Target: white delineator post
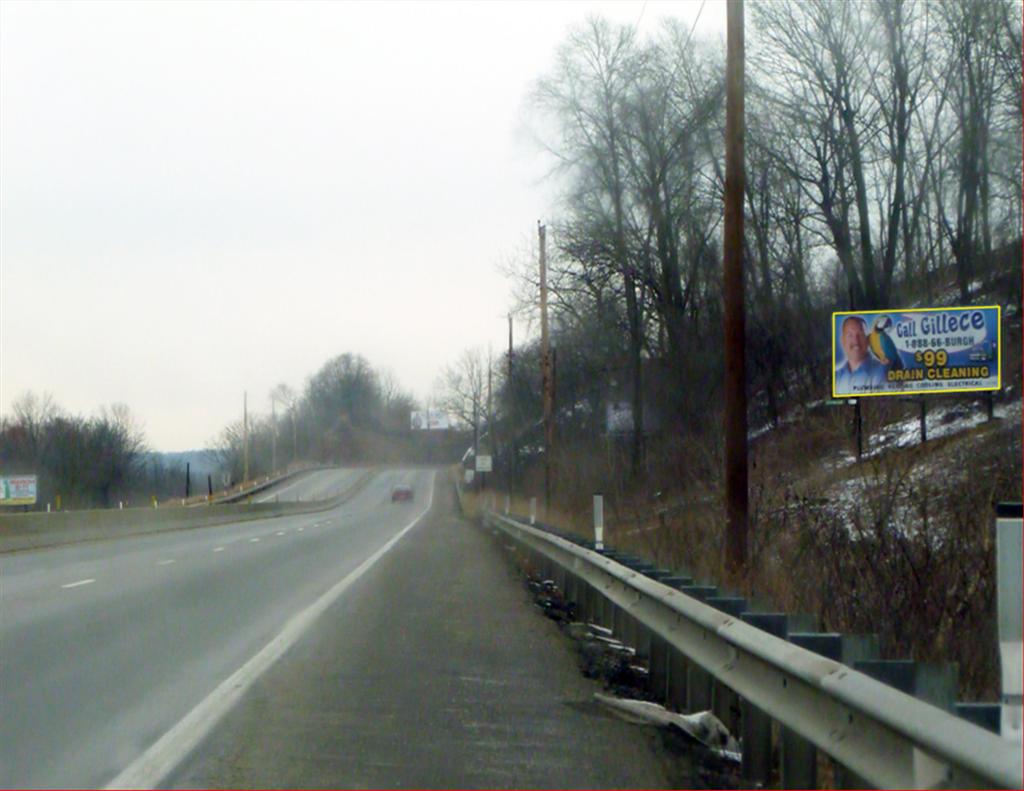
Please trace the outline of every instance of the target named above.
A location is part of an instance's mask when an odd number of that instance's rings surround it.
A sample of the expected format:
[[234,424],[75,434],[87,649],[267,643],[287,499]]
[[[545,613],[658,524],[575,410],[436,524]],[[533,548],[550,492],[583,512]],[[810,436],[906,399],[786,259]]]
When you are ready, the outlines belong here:
[[1022,536],[1024,525],[1019,504],[1007,506],[1000,505],[997,511],[997,579],[998,625],[1002,674],[1002,707],[1001,736],[1019,743],[1024,741],[1024,727],[1022,723],[1022,697],[1024,693],[1024,651],[1022,647],[1022,566]]
[[536,521],[536,497],[530,497],[530,525],[534,525]]
[[504,514],[507,516],[510,512],[510,495],[506,494],[505,499],[504,510]]
[[593,495],[593,502],[594,538],[596,550],[603,550],[603,531],[604,527],[603,512],[603,495]]

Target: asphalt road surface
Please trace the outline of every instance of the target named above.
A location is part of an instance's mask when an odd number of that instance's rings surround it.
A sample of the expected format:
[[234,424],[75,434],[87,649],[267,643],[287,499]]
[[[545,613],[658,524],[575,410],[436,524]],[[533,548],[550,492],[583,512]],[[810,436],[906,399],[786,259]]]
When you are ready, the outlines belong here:
[[[0,787],[104,786],[109,783],[182,787],[665,787],[668,765],[653,734],[610,717],[590,702],[596,687],[579,674],[570,646],[553,625],[539,615],[492,537],[457,516],[445,477],[425,469],[381,471],[347,503],[329,512],[0,556]],[[414,485],[414,502],[391,504],[390,489],[398,481]],[[323,472],[306,476],[309,487],[331,487]],[[338,484],[355,481],[353,471],[336,471]]]
[[[431,471],[382,471],[350,501],[333,511],[0,555],[0,787],[104,786],[278,634],[290,620],[394,537],[426,506]],[[391,508],[390,489],[397,482],[415,483],[418,495],[415,503]],[[338,483],[354,481],[353,470],[335,470]],[[325,473],[318,473],[311,485],[323,487]]]

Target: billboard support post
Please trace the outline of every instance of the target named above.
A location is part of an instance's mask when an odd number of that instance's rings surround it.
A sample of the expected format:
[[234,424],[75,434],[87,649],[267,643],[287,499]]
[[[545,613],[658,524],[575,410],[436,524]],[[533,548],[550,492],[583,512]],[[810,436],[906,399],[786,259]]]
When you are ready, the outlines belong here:
[[862,420],[861,403],[860,399],[856,399],[854,405],[854,425],[856,444],[857,461],[861,461],[863,450],[863,435]]

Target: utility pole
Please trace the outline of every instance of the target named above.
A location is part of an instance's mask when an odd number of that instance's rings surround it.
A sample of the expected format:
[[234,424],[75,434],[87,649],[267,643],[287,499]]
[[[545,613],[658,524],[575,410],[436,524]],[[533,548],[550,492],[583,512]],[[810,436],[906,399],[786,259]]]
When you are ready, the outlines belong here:
[[276,458],[276,444],[277,434],[276,411],[276,402],[273,398],[271,399],[272,407],[272,472],[276,473],[277,469]]
[[[487,425],[489,438],[488,447],[489,454],[492,460],[492,473],[495,459],[497,455],[497,440],[495,432],[492,395],[493,363],[493,357],[491,347],[489,343],[488,350],[488,367],[487,390]],[[492,481],[492,486],[494,485],[494,481]]]
[[515,437],[516,429],[513,422],[513,357],[513,319],[511,311],[508,315],[508,349],[506,395],[506,412],[510,433],[509,438],[506,489],[510,497],[515,474],[515,467],[517,460],[518,448]]
[[551,470],[553,450],[553,386],[549,343],[546,264],[546,228],[538,220],[540,283],[541,328],[541,356],[544,434],[544,480],[545,514],[549,513],[551,501]]
[[744,133],[744,0],[727,0],[726,125],[726,172],[724,206],[724,254],[723,271],[725,366],[725,473],[727,518],[726,559],[727,572],[734,583],[742,581],[748,565],[748,475],[747,412],[745,366],[745,333],[743,257]]
[[511,385],[513,369],[513,319],[511,311],[508,315],[508,349],[507,372],[509,384]]
[[243,482],[247,482],[249,478],[249,454],[248,431],[247,404],[247,391],[243,391]]
[[296,415],[296,408],[294,400],[293,400],[290,407],[292,431],[293,435],[293,448],[292,459],[293,463],[297,461],[297,438]]

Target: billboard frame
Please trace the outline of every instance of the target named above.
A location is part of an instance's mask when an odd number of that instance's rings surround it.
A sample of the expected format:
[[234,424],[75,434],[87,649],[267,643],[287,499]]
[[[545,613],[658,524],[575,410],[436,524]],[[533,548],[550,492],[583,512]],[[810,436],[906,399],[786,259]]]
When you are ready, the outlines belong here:
[[[897,396],[926,396],[956,393],[991,393],[1000,391],[1002,387],[1002,310],[1000,305],[973,305],[967,306],[932,307],[926,308],[894,308],[867,310],[855,310],[833,311],[831,315],[831,399],[854,399],[862,397]],[[976,311],[996,311],[996,386],[887,390],[876,392],[836,393],[836,370],[837,366],[836,347],[836,324],[838,316],[862,316],[885,314],[930,313]]]

